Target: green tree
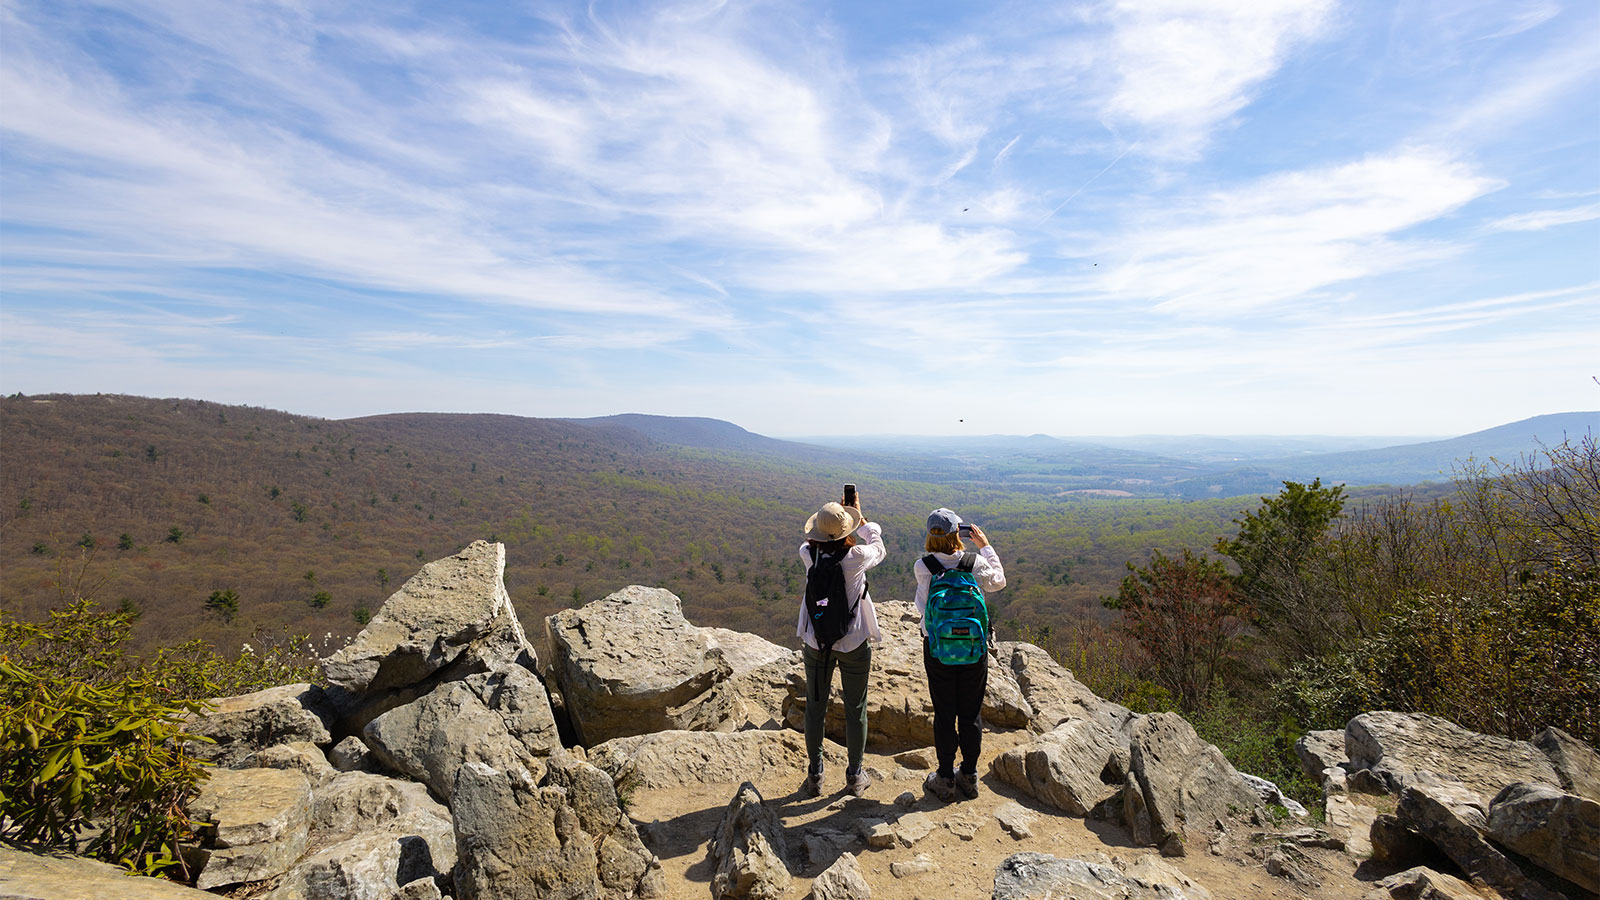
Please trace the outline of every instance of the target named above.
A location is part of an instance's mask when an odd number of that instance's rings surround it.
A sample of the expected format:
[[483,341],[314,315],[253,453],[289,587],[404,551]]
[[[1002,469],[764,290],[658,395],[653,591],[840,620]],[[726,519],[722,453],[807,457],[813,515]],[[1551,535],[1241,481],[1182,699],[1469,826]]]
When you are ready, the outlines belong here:
[[1319,656],[1341,645],[1350,628],[1350,618],[1330,572],[1329,540],[1333,524],[1342,512],[1345,500],[1343,486],[1323,487],[1318,478],[1309,485],[1287,481],[1278,496],[1261,498],[1259,509],[1235,520],[1239,527],[1235,538],[1218,540],[1215,550],[1235,563],[1239,570],[1234,581],[1253,607],[1254,623],[1290,657]]
[[134,549],[134,541],[131,534],[124,532],[119,537],[117,548],[119,550],[129,550]]
[[169,530],[168,534],[165,540],[170,543],[181,544],[185,537],[185,532],[177,526],[172,526]]
[[231,623],[237,615],[239,606],[239,597],[236,591],[230,589],[214,591],[205,602],[206,610],[218,613],[225,622]]
[[96,541],[93,535],[86,531],[77,542],[77,546],[87,549],[92,550],[96,547]]

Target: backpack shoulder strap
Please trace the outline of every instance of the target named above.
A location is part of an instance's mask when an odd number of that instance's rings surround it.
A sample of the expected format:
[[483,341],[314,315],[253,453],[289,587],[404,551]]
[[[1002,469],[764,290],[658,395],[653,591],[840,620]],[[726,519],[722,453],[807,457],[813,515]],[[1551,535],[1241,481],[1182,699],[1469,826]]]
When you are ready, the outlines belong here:
[[816,545],[812,544],[808,544],[806,548],[811,560],[813,566],[816,564],[818,556],[818,549]]
[[973,570],[977,556],[977,554],[971,551],[964,551],[961,556],[957,566],[960,571],[971,573]]
[[922,561],[932,577],[942,573],[946,567],[931,553],[922,557]]

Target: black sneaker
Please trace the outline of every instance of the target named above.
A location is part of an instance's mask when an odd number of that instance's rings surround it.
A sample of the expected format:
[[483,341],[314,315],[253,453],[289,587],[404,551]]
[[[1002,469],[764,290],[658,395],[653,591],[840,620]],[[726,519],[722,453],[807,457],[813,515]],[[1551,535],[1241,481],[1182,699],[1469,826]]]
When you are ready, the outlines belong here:
[[978,782],[976,774],[957,773],[954,779],[954,786],[959,793],[967,799],[976,799],[979,794]]
[[954,802],[957,797],[957,788],[954,778],[941,776],[935,771],[929,774],[925,781],[925,788],[937,798],[946,803]]

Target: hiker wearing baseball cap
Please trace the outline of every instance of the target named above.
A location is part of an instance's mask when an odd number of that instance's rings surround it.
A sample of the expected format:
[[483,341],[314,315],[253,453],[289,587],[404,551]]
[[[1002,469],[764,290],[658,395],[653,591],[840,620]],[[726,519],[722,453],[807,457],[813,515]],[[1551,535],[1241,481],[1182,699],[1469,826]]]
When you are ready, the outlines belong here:
[[833,670],[836,663],[842,684],[847,757],[846,790],[859,797],[871,784],[862,767],[867,725],[866,698],[873,643],[882,640],[865,573],[887,557],[879,525],[865,520],[858,495],[845,494],[851,506],[829,501],[807,520],[799,552],[807,573],[806,594],[800,608],[796,634],[801,638],[806,679],[805,738],[808,760],[807,776],[798,793],[807,798],[820,794],[823,771],[821,751]]
[[[971,799],[978,797],[977,767],[982,739],[981,707],[987,684],[988,652],[992,634],[984,592],[998,591],[1007,584],[1000,559],[981,528],[963,521],[955,512],[943,507],[931,511],[926,522],[925,555],[912,564],[916,582],[915,607],[921,619],[925,667],[934,714],[933,725],[937,767],[926,779],[927,790],[949,803],[961,796]],[[976,552],[964,549],[963,537],[970,541]],[[959,748],[961,759],[959,772],[954,767]]]

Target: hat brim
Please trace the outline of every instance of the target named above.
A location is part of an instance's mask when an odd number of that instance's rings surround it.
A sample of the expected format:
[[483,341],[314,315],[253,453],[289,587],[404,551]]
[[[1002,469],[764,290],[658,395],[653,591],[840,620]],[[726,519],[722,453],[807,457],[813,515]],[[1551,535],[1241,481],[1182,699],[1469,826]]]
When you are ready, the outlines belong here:
[[804,530],[806,539],[825,542],[838,539],[854,532],[864,521],[863,517],[852,507],[841,507],[850,519],[850,525],[843,534],[831,537],[818,530],[817,522],[820,511],[811,515],[806,522]]

